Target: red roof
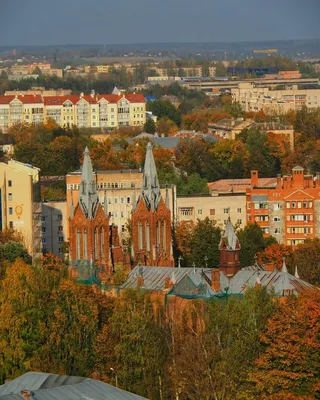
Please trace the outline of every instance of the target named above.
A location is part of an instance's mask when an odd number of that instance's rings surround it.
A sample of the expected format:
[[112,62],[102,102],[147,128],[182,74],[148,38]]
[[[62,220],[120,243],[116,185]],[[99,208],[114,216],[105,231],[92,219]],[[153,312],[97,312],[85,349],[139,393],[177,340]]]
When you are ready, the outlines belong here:
[[[242,193],[247,191],[245,190],[251,188],[251,179],[249,178],[247,179],[224,179],[209,183],[208,182],[208,186],[210,191],[221,192],[227,192]],[[275,187],[277,182],[277,178],[258,178],[258,186],[263,188]]]
[[22,102],[24,104],[28,104],[43,103],[43,100],[41,95],[12,95],[6,96],[2,95],[4,96],[0,96],[0,104],[8,104],[13,100],[16,98]]
[[[106,99],[110,103],[116,103],[124,97],[122,95],[110,94],[103,94],[98,96],[94,95],[84,95],[82,96],[78,95],[56,96],[47,96],[43,97],[40,95],[20,95],[0,96],[0,104],[8,104],[17,97],[22,103],[27,104],[42,103],[47,106],[51,106],[62,105],[68,100],[74,105],[78,103],[82,99],[86,100],[90,104],[97,104],[102,98]],[[138,103],[145,103],[146,101],[142,94],[125,94],[124,96],[129,102]]]

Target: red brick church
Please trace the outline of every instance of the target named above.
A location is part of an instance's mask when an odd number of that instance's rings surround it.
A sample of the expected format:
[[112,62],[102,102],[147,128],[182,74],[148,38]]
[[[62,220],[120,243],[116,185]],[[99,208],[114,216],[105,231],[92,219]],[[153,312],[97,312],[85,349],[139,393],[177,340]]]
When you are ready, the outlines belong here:
[[[118,239],[117,227],[110,226],[106,194],[103,206],[100,202],[97,191],[95,178],[88,148],[85,148],[80,187],[79,200],[75,207],[71,200],[70,209],[69,228],[70,262],[72,269],[72,273],[75,277],[87,280],[94,276],[100,279],[110,276],[114,269],[114,261],[130,266],[130,255],[124,255]],[[153,155],[151,142],[147,148],[141,192],[137,200],[133,195],[132,226],[132,244],[131,267],[137,265],[174,266],[172,251],[171,226],[171,213],[169,209],[169,198],[167,192],[165,202],[162,197]]]

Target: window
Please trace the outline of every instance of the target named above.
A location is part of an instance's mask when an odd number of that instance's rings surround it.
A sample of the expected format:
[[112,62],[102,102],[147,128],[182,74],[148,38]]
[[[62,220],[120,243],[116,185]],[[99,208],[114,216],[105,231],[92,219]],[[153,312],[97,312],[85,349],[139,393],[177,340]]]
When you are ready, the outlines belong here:
[[242,210],[241,208],[237,208],[237,213],[240,214],[241,214]]
[[9,193],[8,196],[8,200],[11,201],[12,201],[12,193]]
[[116,196],[114,199],[114,204],[118,204],[118,198]]
[[9,227],[12,228],[13,228],[13,221],[10,221],[9,223]]
[[277,204],[274,204],[274,210],[277,211],[281,209],[281,205],[279,203],[275,203]]
[[12,215],[13,213],[13,208],[11,207],[9,207],[9,215]]
[[42,223],[45,223],[46,221],[46,216],[42,216],[41,219]]
[[142,250],[143,248],[143,231],[142,225],[141,221],[138,225],[138,233],[139,249]]
[[198,215],[202,215],[202,209],[198,209]]
[[274,222],[280,222],[280,217],[279,216],[275,216],[274,218]]
[[313,202],[311,201],[309,201],[309,208],[312,208],[313,206]]
[[276,234],[280,234],[281,233],[281,229],[279,228],[275,228],[274,234],[275,233]]
[[8,180],[8,186],[11,187],[12,187],[12,180]]
[[46,244],[46,238],[42,238],[42,244]]
[[120,201],[122,205],[124,202],[124,197],[121,197]]
[[63,226],[60,225],[58,228],[58,229],[60,232],[63,231]]
[[63,243],[63,237],[60,236],[58,240],[60,242],[58,243]]
[[293,209],[296,208],[296,203],[294,200],[292,203],[292,207]]
[[62,219],[62,214],[58,214],[57,218],[60,222]]
[[58,250],[59,254],[62,254],[62,248],[59,248]]
[[192,216],[193,212],[193,208],[191,207],[187,207],[189,208],[180,208],[180,214],[183,216]]
[[129,197],[127,197],[127,203],[130,204],[131,202],[131,198]]
[[210,215],[215,215],[215,209],[210,209]]
[[230,209],[228,208],[224,208],[223,212],[225,213],[223,214],[228,214]]
[[302,204],[301,201],[298,201],[297,204],[298,208],[302,208]]
[[237,224],[241,225],[242,223],[242,219],[238,219],[237,222]]
[[290,202],[286,202],[286,208],[290,208]]
[[42,227],[42,233],[46,233],[46,227]]

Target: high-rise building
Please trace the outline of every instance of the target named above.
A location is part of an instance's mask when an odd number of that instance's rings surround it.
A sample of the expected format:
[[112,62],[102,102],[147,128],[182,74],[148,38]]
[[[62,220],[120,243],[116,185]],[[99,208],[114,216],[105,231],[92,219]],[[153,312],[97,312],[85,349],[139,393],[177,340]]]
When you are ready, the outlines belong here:
[[7,163],[0,163],[0,230],[2,231],[8,228],[13,228],[23,236],[24,244],[29,252],[34,258],[42,255],[41,209],[40,182],[40,170],[30,165],[11,160]]

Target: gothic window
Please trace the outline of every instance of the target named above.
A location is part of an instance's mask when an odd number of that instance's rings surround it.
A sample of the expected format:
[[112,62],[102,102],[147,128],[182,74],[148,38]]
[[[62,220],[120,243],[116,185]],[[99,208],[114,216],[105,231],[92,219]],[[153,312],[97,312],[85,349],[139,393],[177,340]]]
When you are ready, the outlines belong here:
[[104,255],[104,230],[102,227],[100,230],[100,251],[101,259],[103,259]]
[[88,230],[84,229],[83,236],[83,244],[84,256],[84,260],[88,260],[88,249],[87,244],[88,246],[87,239],[87,231]]
[[162,221],[161,225],[162,235],[162,249],[165,250],[166,244],[166,237],[165,226],[166,228],[165,223],[165,221]]
[[150,251],[150,226],[148,221],[146,224],[146,248],[149,253]]
[[143,223],[139,222],[138,227],[138,236],[139,246],[139,250],[142,250],[143,248],[143,229],[142,224]]
[[79,260],[80,258],[80,230],[78,227],[76,234],[76,259]]
[[159,250],[160,246],[160,221],[157,221],[156,226],[156,243],[158,247]]
[[98,230],[99,229],[95,228],[94,233],[94,258],[95,260],[98,259]]

